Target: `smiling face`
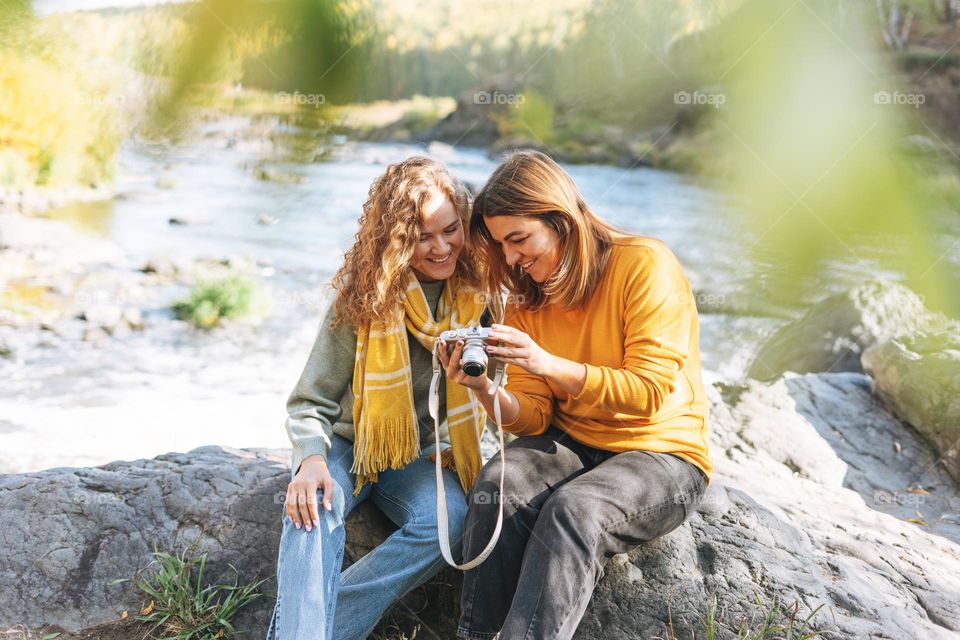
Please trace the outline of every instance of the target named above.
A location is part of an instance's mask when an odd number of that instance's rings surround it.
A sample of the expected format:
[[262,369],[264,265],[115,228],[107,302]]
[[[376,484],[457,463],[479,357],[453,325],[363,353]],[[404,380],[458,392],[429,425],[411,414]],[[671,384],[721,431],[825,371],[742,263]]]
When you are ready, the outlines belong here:
[[451,277],[456,269],[457,261],[464,247],[465,235],[462,222],[452,202],[444,193],[437,191],[423,208],[420,238],[417,242],[410,265],[420,282],[433,282]]
[[517,215],[484,216],[484,223],[493,239],[501,246],[507,266],[516,266],[538,283],[542,284],[554,274],[560,261],[560,236],[554,229],[537,218]]

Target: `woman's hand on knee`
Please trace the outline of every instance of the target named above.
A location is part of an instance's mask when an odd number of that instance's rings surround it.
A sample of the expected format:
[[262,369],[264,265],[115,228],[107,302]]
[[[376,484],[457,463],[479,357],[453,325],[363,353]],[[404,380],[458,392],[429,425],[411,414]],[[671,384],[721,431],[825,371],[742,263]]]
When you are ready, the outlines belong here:
[[317,491],[322,490],[323,501],[325,510],[331,510],[334,492],[334,481],[329,471],[325,457],[320,455],[312,455],[304,459],[294,478],[288,485],[285,503],[287,514],[298,529],[302,526],[306,527],[307,531],[311,531],[313,526],[319,526],[319,518],[317,496]]

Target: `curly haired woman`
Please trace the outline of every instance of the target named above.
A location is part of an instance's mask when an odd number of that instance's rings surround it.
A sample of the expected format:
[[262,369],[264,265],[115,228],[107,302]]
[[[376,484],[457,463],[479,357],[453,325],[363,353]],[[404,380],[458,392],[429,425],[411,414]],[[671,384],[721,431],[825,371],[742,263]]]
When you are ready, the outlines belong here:
[[[497,457],[486,465],[470,494],[463,553],[471,558],[485,543],[494,528],[500,501],[505,511],[500,541],[485,563],[465,573],[459,636],[473,639],[536,640],[571,639],[609,558],[678,528],[704,493],[712,468],[707,446],[707,402],[701,379],[698,318],[692,292],[677,259],[662,241],[627,235],[596,218],[563,168],[541,153],[521,151],[499,166],[475,200],[471,233],[486,256],[486,287],[491,291],[506,289],[511,301],[503,325],[494,325],[488,353],[508,364],[509,383],[498,391],[504,429],[520,436],[505,448],[506,495],[490,499],[498,487],[502,464]],[[493,397],[487,378],[466,376],[459,368],[460,346],[447,358],[441,349],[448,380],[475,388],[486,410],[493,416]]]
[[[437,531],[434,423],[427,410],[433,347],[441,331],[474,324],[483,311],[465,235],[469,217],[469,194],[442,164],[428,158],[416,157],[392,165],[371,186],[354,244],[334,278],[335,301],[325,315],[302,375],[288,400],[286,427],[293,446],[292,479],[287,490],[277,572],[278,596],[267,638],[280,640],[317,639],[355,640],[366,638],[388,607],[411,589],[423,583],[444,566]],[[484,424],[484,413],[462,385],[448,382],[445,389],[445,415],[441,415],[441,452],[450,534],[455,554],[459,551],[466,508],[465,495],[480,470],[479,434]],[[369,499],[400,527],[382,544],[341,573],[345,540],[344,519],[359,503]]]

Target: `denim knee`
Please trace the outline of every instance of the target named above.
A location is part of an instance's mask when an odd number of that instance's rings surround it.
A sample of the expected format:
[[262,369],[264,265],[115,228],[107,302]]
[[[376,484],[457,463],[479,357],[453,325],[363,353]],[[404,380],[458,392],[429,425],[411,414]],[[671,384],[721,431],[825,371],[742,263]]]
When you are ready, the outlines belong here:
[[578,545],[584,551],[588,551],[592,541],[602,529],[591,515],[589,505],[585,505],[574,492],[566,492],[561,488],[550,497],[544,505],[538,518],[537,525],[541,527],[549,527],[549,531],[562,536]]
[[[346,504],[344,491],[338,483],[334,480],[333,485],[334,485],[333,498],[331,502],[331,509],[328,511],[324,506],[322,489],[318,489],[316,493],[317,507],[317,512],[320,522],[320,529],[322,526],[324,533],[328,534],[344,524]],[[285,515],[285,520],[290,518]],[[306,533],[306,528],[302,530]]]
[[447,505],[448,517],[448,529],[452,547],[454,551],[458,551],[462,543],[465,528],[465,522],[468,510],[466,502],[460,499],[448,501]]

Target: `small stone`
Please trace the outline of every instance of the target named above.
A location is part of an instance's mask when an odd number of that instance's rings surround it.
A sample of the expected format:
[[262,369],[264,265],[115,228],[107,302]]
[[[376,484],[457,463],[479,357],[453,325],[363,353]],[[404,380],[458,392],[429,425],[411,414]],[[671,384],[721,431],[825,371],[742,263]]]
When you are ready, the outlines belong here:
[[142,312],[138,308],[128,307],[123,310],[122,315],[122,319],[130,329],[141,330],[144,328],[144,324]]
[[306,182],[306,177],[300,174],[261,167],[258,167],[253,174],[260,180],[284,184],[299,184]]
[[186,216],[173,216],[168,219],[168,224],[173,225],[179,225],[183,226],[190,225],[196,225],[209,224],[208,220]]
[[83,311],[77,317],[91,325],[102,327],[108,329],[113,327],[122,321],[122,312],[120,307],[113,305],[106,304],[102,305],[94,306]]
[[85,330],[83,336],[83,341],[90,343],[97,343],[107,339],[110,335],[101,327],[90,327]]

